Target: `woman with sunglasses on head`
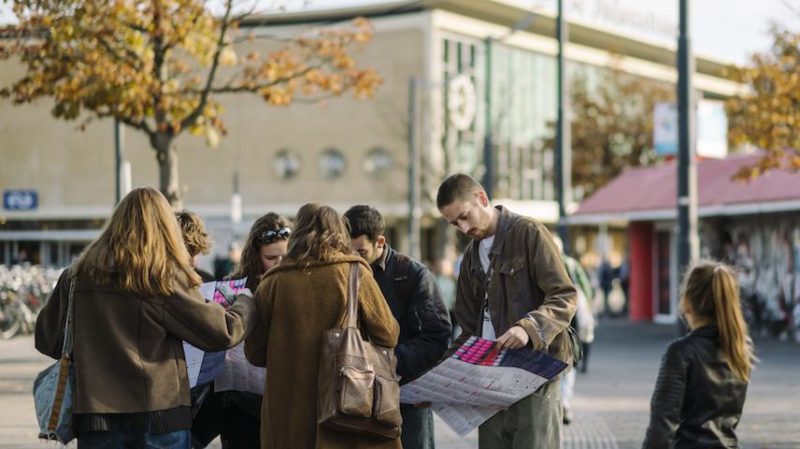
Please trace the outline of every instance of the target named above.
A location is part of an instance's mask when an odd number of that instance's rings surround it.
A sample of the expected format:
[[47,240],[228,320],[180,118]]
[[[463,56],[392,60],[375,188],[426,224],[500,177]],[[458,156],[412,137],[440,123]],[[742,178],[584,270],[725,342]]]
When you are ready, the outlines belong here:
[[741,416],[751,373],[755,359],[752,345],[741,310],[738,283],[728,266],[715,262],[701,262],[692,268],[686,276],[680,307],[691,333],[672,342],[663,357],[651,403],[651,418],[642,449],[719,449],[739,449],[735,430]]
[[287,219],[275,213],[271,212],[257,219],[251,228],[242,253],[241,261],[230,278],[235,279],[247,278],[247,285],[253,292],[257,288],[263,274],[279,264],[287,252],[289,238],[292,232]]
[[[204,403],[194,421],[193,427],[194,447],[204,447],[219,434],[223,449],[260,448],[260,414],[265,374],[265,369],[251,365],[244,357],[242,344],[227,352],[224,371],[214,382],[215,391]],[[286,254],[291,230],[288,219],[271,212],[256,220],[252,226],[243,249],[240,263],[228,279],[247,279],[246,286],[252,291],[256,291],[263,274],[280,264]],[[247,385],[258,386],[245,392],[241,378],[248,378]]]

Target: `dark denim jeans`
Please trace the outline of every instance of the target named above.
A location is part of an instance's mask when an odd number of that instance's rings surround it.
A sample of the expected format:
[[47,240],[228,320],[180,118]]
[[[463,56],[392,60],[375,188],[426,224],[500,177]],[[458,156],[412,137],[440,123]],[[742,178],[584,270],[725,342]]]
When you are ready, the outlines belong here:
[[163,434],[159,434],[136,432],[125,432],[105,431],[83,432],[78,436],[78,449],[191,449],[191,434],[190,430],[180,430]]
[[431,408],[417,408],[412,405],[406,404],[401,404],[401,413],[403,421],[401,439],[403,449],[435,449],[434,436],[433,416]]

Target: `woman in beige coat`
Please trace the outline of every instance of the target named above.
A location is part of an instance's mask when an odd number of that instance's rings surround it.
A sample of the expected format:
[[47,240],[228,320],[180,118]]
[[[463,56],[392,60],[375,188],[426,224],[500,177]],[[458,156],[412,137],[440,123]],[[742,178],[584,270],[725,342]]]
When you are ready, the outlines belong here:
[[246,339],[245,352],[251,364],[268,367],[261,419],[261,449],[364,448],[401,448],[400,440],[379,440],[334,431],[317,425],[319,350],[324,332],[341,324],[346,306],[350,262],[357,262],[361,265],[359,295],[359,320],[375,344],[393,348],[397,343],[399,328],[371,273],[369,266],[358,256],[351,253],[348,234],[341,218],[331,207],[308,203],[298,211],[296,230],[290,239],[287,257],[284,262],[265,275],[256,293],[257,321],[254,332]]

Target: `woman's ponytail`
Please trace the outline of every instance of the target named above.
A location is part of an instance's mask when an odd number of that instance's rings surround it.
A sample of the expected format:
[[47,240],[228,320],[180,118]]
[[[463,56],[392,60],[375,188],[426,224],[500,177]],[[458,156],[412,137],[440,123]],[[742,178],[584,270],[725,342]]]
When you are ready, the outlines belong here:
[[742,380],[749,380],[753,359],[752,345],[748,338],[747,326],[744,320],[740,305],[738,284],[729,269],[723,265],[719,264],[713,269],[712,291],[716,320],[719,333],[721,346],[728,359],[731,370]]
[[741,309],[738,283],[730,269],[725,265],[715,262],[702,262],[692,268],[688,275],[684,289],[685,299],[690,301],[693,311],[698,314],[712,319],[716,324],[719,333],[720,345],[734,374],[742,380],[749,381],[750,374],[755,360],[752,343],[748,335],[747,325],[744,319]]

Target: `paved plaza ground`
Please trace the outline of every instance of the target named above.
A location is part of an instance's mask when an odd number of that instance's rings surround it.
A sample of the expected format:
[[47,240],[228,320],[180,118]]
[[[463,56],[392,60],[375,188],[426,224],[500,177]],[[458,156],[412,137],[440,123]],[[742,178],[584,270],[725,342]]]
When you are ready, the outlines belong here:
[[[575,449],[631,449],[640,448],[648,418],[650,397],[663,348],[675,334],[672,326],[634,323],[622,320],[601,321],[592,350],[588,373],[578,375],[574,404],[575,419],[572,425],[565,427],[563,447]],[[800,345],[772,340],[757,341],[757,350],[761,361],[753,377],[739,431],[742,449],[800,449]],[[34,350],[32,337],[20,337],[9,341],[0,341],[0,448],[54,448],[53,444],[37,442],[33,405],[30,392],[33,376],[50,362]],[[462,449],[477,448],[477,434],[472,434],[463,439],[457,437],[440,420],[436,420],[437,449]]]

